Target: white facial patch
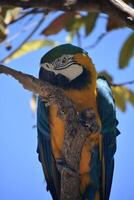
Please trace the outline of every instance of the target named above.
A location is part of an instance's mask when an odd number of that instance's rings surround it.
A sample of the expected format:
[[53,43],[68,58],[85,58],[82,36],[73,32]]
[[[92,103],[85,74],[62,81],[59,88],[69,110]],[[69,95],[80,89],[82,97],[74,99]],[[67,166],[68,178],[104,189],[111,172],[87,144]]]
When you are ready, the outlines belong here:
[[41,68],[42,66],[45,70],[50,71],[55,73],[55,75],[60,74],[64,75],[66,77],[71,81],[79,76],[83,71],[83,70],[82,66],[81,66],[77,64],[73,64],[66,68],[58,70],[57,68],[56,70],[54,69],[53,68],[52,64],[48,63],[44,63],[46,64],[41,64]]
[[72,55],[63,55],[63,56],[55,60],[54,62],[50,63],[42,63],[41,65],[45,70],[50,71],[55,73],[55,75],[59,74],[63,75],[69,79],[71,81],[79,76],[83,71],[83,70],[82,66],[74,62],[72,58],[73,58]]

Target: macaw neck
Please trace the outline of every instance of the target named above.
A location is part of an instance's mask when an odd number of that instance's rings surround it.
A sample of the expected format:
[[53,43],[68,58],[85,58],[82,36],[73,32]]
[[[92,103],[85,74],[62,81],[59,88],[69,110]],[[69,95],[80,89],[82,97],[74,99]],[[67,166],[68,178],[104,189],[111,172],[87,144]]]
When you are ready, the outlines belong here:
[[74,103],[76,105],[76,109],[79,111],[81,111],[87,108],[91,108],[91,107],[96,111],[97,106],[96,105],[96,85],[89,85],[89,86],[83,89],[79,90],[74,89],[66,90],[65,93]]

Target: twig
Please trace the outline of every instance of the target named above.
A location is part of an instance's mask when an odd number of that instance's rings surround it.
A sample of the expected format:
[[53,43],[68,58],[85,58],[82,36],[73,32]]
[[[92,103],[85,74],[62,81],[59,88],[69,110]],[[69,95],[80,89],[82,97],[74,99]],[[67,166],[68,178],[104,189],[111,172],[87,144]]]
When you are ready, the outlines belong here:
[[13,51],[7,56],[1,60],[0,61],[2,63],[12,56],[13,54],[21,48],[21,46],[25,44],[33,35],[38,29],[44,21],[45,17],[44,14],[41,19],[40,19],[38,23],[30,33],[17,47],[14,51]]
[[31,14],[41,13],[44,11],[37,8],[34,8],[29,11],[24,13],[24,14],[10,22],[8,25],[10,25],[17,22],[21,20],[27,16]]
[[104,1],[104,5],[106,9],[106,13],[110,15],[114,18],[116,18],[116,19],[124,22],[124,24],[126,24],[133,29],[134,29],[134,9],[125,3],[124,1],[120,0],[108,0],[106,4],[105,3],[107,1],[103,0],[101,1]]
[[25,26],[23,26],[21,30],[16,33],[12,36],[10,37],[6,40],[1,43],[1,45],[5,45],[10,43],[17,39],[21,33],[28,31],[29,29],[35,26],[38,22],[33,22],[32,24]]
[[122,83],[117,84],[111,83],[111,85],[115,87],[118,86],[122,86],[130,84],[134,84],[134,80],[130,81]]
[[123,1],[121,0],[110,0],[110,1],[119,11],[123,11],[125,15],[126,13],[127,17],[128,18],[132,21],[134,22],[134,10],[128,5]]
[[96,47],[96,45],[98,45],[107,34],[107,32],[102,33],[99,37],[98,37],[94,43],[88,46],[84,47],[86,49],[90,49]]

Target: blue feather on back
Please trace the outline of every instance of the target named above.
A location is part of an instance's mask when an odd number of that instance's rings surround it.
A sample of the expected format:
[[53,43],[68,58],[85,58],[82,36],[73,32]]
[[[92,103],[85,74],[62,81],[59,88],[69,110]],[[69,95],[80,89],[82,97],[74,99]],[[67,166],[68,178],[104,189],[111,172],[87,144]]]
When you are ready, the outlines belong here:
[[105,199],[103,200],[108,200],[110,195],[111,188],[113,175],[114,167],[114,155],[116,151],[116,138],[120,133],[118,129],[117,128],[118,122],[116,118],[116,112],[115,103],[110,85],[106,79],[101,77],[97,79],[97,88],[98,94],[97,99],[98,109],[100,117],[102,124],[101,134],[103,135],[103,149],[105,164],[105,195],[104,193]]

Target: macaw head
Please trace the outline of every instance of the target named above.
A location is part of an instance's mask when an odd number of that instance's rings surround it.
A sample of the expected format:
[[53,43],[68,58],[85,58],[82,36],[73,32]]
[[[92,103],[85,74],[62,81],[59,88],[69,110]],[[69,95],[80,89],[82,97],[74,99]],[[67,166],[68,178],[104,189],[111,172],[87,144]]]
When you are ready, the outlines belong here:
[[73,45],[69,44],[64,44],[54,48],[44,55],[41,59],[40,65],[41,65],[39,76],[40,79],[48,82],[52,84],[53,85],[60,87],[64,89],[81,89],[87,87],[92,84],[96,83],[96,71],[93,64],[91,60],[88,56],[88,53],[83,50],[83,49]]

